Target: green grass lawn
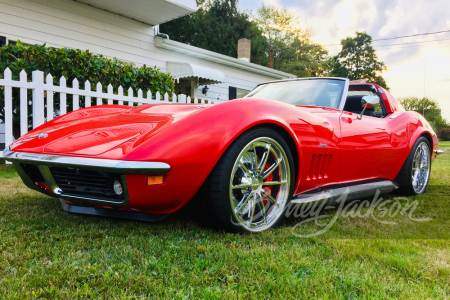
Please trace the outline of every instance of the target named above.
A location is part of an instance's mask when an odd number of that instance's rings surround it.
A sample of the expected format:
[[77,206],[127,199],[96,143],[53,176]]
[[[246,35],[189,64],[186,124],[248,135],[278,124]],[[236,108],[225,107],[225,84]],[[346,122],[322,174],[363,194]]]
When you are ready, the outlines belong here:
[[[89,298],[101,298],[258,299],[300,298],[343,299],[450,299],[450,142],[440,144],[445,151],[433,164],[429,190],[422,196],[394,200],[396,194],[384,196],[386,203],[403,203],[417,201],[418,205],[413,214],[414,218],[432,218],[425,222],[414,221],[405,214],[392,217],[377,215],[379,219],[394,222],[390,224],[379,223],[373,216],[339,217],[325,234],[306,238],[295,235],[313,233],[322,227],[311,222],[292,228],[304,219],[291,217],[280,228],[259,234],[239,235],[227,234],[206,229],[197,224],[186,210],[158,223],[147,223],[89,216],[71,215],[62,210],[58,199],[48,197],[26,188],[10,166],[0,166],[0,299],[44,298],[56,299]],[[326,211],[330,220],[336,214],[331,211]]]
[[441,141],[443,142],[439,142],[439,147],[442,148],[446,148],[450,147],[450,141]]

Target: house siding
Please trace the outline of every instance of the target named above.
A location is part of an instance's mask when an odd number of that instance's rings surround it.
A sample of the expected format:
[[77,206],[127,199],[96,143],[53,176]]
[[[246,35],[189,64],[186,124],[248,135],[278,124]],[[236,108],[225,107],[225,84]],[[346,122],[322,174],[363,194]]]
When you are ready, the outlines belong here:
[[[34,44],[45,44],[52,47],[67,47],[81,49],[135,63],[141,65],[155,66],[166,72],[166,61],[173,61],[187,62],[219,70],[225,74],[227,82],[210,86],[206,99],[213,99],[228,100],[229,86],[250,90],[254,88],[259,83],[276,79],[276,78],[240,69],[171,51],[156,47],[154,43],[154,30],[152,26],[78,2],[65,0],[0,0],[0,35],[5,36],[10,40],[20,40],[25,43]],[[203,97],[200,86],[195,93],[197,97]]]

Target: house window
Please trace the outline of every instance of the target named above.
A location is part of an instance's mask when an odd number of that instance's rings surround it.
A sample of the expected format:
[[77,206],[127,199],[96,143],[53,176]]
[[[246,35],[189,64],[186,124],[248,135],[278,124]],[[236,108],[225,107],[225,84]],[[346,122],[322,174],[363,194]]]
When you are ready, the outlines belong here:
[[[0,47],[6,45],[10,45],[15,46],[17,45],[17,41],[8,39],[8,38],[1,36],[0,37]],[[24,43],[22,42],[23,45],[27,45],[31,46],[36,45],[40,45],[38,44],[34,44]]]
[[230,86],[229,89],[229,100],[238,99],[238,98],[242,98],[247,95],[250,91],[250,90],[243,89]]

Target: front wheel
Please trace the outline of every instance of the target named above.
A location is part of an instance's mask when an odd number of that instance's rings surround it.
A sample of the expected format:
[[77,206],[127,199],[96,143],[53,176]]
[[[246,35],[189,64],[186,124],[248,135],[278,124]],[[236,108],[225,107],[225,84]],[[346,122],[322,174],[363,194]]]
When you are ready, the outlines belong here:
[[424,193],[428,185],[431,169],[431,154],[429,141],[424,137],[420,137],[415,143],[402,168],[395,181],[400,185],[400,193],[407,195],[420,195]]
[[273,130],[264,128],[258,128],[245,133],[236,140],[223,155],[214,169],[210,177],[206,200],[208,209],[203,213],[212,214],[212,220],[221,228],[231,232],[260,232],[279,225],[284,218],[284,212],[292,195],[294,183],[294,166],[292,156],[287,144],[280,134]]

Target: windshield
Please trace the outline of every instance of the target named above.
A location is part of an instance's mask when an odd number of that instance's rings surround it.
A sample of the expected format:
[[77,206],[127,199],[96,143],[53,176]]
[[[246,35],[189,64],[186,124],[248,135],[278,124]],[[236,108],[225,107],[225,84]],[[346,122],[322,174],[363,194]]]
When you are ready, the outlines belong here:
[[260,98],[276,100],[287,103],[299,106],[317,106],[334,108],[338,108],[339,104],[345,85],[345,81],[332,79],[310,79],[306,80],[299,80],[275,82],[261,85],[257,87],[244,98]]

